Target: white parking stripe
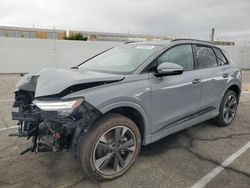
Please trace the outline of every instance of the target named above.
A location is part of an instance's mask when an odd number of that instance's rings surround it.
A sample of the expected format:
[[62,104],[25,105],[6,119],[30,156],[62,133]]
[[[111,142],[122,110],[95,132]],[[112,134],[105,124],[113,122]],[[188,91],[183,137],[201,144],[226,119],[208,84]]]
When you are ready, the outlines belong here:
[[11,129],[18,128],[18,126],[10,126],[12,127],[0,128],[0,131],[3,131]]
[[244,93],[250,93],[250,91],[241,91]]
[[250,148],[250,141],[247,143],[236,152],[229,157],[218,166],[215,168],[205,176],[193,185],[191,188],[201,188],[203,187],[219,174],[219,173],[223,171],[225,167],[229,166],[231,163],[246,151]]
[[13,102],[15,100],[11,99],[8,99],[4,100],[0,100],[0,102]]

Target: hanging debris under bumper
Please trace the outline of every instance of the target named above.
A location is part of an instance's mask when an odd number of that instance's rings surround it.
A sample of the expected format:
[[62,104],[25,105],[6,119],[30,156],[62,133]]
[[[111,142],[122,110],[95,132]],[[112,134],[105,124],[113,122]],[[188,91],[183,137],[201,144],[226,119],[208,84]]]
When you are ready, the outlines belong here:
[[[70,115],[65,115],[65,112],[58,111],[54,110],[42,110],[32,103],[27,102],[27,92],[23,92],[19,91],[16,95],[16,99],[13,106],[18,108],[18,112],[12,112],[12,119],[18,121],[17,125],[19,126],[18,132],[9,134],[9,136],[25,137],[32,140],[32,146],[20,153],[23,154],[29,151],[34,152],[43,152],[52,151],[54,152],[64,150],[74,150],[78,142],[80,136],[85,132],[87,132],[88,129],[93,123],[101,114],[98,110],[88,103],[84,101],[71,112]],[[19,97],[23,95],[23,96],[26,101]],[[44,100],[40,100],[42,105]],[[53,109],[53,106],[48,108]]]

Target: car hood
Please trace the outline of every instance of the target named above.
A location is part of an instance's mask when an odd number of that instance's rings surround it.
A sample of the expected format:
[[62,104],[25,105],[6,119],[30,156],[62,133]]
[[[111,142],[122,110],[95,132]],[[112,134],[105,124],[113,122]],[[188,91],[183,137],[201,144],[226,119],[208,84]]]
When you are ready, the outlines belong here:
[[35,74],[27,74],[18,82],[16,86],[17,90],[25,90],[30,91],[35,93],[35,97],[39,97],[59,94],[60,93],[73,86],[75,86],[74,91],[97,86],[102,84],[106,84],[107,82],[111,82],[120,81],[124,79],[124,75],[120,75],[90,71],[83,71],[73,70],[54,68],[47,68]]

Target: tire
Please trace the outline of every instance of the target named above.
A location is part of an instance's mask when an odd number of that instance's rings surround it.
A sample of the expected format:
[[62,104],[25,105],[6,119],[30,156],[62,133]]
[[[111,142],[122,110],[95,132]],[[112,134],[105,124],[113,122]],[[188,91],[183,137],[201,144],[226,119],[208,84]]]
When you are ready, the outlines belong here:
[[[230,125],[234,119],[236,115],[238,103],[238,98],[235,92],[231,90],[228,90],[225,94],[222,100],[219,111],[219,115],[216,117],[215,122],[218,126],[220,126],[225,127]],[[228,107],[228,101],[230,104],[230,97],[232,101],[235,101],[231,103],[234,105],[230,107],[232,107],[233,108]],[[228,115],[224,114],[227,113],[226,112],[230,114]],[[227,120],[227,115],[230,118],[228,119]],[[231,110],[228,109],[230,108]]]
[[85,173],[89,177],[93,180],[100,180],[113,179],[118,177],[125,173],[128,170],[135,160],[140,150],[141,144],[141,136],[138,128],[134,122],[126,117],[118,114],[109,114],[94,124],[88,132],[82,138],[79,143],[78,154],[81,166]]

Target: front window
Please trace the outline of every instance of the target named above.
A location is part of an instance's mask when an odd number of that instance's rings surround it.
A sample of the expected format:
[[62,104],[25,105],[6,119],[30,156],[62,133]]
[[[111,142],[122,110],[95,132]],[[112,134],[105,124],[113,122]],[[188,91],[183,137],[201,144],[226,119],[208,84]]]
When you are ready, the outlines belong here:
[[103,72],[122,74],[129,74],[133,72],[144,62],[151,56],[159,49],[160,49],[160,46],[153,45],[139,44],[128,44],[122,46],[116,47],[101,54],[93,58],[81,65],[79,67],[80,70],[89,70]]
[[174,47],[168,50],[157,59],[157,64],[160,65],[161,63],[168,62],[175,63],[182,66],[184,69],[184,71],[189,71],[194,69],[194,65],[193,56],[192,46],[190,45],[181,45]]

